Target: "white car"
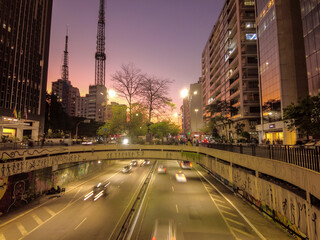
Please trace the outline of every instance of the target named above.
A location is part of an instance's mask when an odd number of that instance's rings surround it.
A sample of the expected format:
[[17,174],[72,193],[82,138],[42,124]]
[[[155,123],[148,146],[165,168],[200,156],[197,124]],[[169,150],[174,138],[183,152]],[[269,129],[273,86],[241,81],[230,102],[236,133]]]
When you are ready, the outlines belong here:
[[183,174],[180,170],[177,174],[176,172],[176,178],[177,182],[187,182],[187,180],[184,174],[184,172]]
[[166,173],[166,169],[163,165],[159,165],[158,169],[158,173]]
[[152,235],[152,240],[164,239],[165,240],[174,240],[176,239],[176,235],[175,233],[176,231],[175,226],[173,220],[169,219],[156,219]]
[[125,166],[122,170],[122,173],[127,173],[131,171],[132,167],[129,165]]

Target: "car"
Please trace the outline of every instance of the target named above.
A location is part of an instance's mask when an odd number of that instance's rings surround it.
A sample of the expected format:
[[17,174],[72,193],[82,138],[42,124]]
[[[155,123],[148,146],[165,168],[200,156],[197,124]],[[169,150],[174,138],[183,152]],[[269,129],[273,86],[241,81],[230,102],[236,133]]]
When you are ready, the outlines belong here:
[[177,182],[187,182],[187,180],[184,174],[184,172],[183,174],[180,170],[177,174],[176,172],[176,178]]
[[150,165],[150,161],[148,160],[144,160],[141,164],[140,166],[149,166]]
[[206,138],[202,140],[201,143],[204,144],[208,144],[209,143],[208,138],[207,140]]
[[176,232],[173,220],[169,219],[156,219],[155,222],[151,240],[156,240],[161,239],[170,240],[174,240],[176,239],[175,232]]
[[158,173],[166,173],[166,169],[163,165],[159,165],[158,169]]
[[127,173],[131,171],[132,167],[130,165],[126,165],[122,170],[122,173]]
[[183,169],[192,169],[192,163],[189,161],[181,161],[180,163],[180,167]]
[[100,183],[93,187],[92,191],[91,191],[84,196],[84,201],[85,201],[92,198],[94,202],[95,201],[97,200],[102,196],[106,196],[107,194],[107,188],[110,184],[110,182],[103,182],[105,183]]
[[136,167],[138,164],[137,160],[132,160],[132,161],[130,165],[133,165],[131,166]]

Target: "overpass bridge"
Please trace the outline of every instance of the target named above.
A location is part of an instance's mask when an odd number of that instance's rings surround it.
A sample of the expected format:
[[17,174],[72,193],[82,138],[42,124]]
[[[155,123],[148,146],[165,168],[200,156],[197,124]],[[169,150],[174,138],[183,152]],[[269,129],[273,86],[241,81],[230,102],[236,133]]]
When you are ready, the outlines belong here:
[[[46,174],[53,176],[58,174],[68,167],[83,163],[96,163],[100,161],[109,161],[128,159],[154,159],[177,160],[186,160],[198,163],[210,172],[218,179],[249,202],[291,230],[302,236],[312,239],[320,240],[320,173],[312,170],[284,162],[271,159],[204,147],[161,145],[92,145],[88,146],[59,146],[47,148],[41,148],[0,151],[0,187],[4,189],[14,185],[16,180],[15,176],[40,171],[46,169]],[[0,204],[2,196],[0,192]]]

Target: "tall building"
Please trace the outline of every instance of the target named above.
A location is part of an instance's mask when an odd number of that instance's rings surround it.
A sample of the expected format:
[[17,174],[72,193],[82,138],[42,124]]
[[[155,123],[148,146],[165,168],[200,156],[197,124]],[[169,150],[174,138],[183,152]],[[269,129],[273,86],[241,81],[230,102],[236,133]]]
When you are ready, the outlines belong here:
[[106,58],[105,49],[105,19],[104,0],[100,0],[99,13],[97,33],[97,44],[95,58],[95,85],[89,87],[88,107],[87,116],[89,119],[93,119],[96,121],[105,121],[105,109],[107,102],[107,89],[105,86],[105,62]]
[[38,139],[42,135],[44,130],[45,110],[47,80],[48,58],[51,22],[52,6],[52,0],[25,1],[15,0],[2,0],[0,3],[0,74],[1,78],[0,85],[0,135],[5,136],[16,137],[22,140],[23,136],[30,136],[34,139]]
[[85,97],[78,96],[80,97],[77,98],[76,105],[77,103],[76,110],[76,115],[74,116],[78,117],[82,117],[87,118],[88,104],[88,96],[89,96],[87,93]]
[[320,93],[320,1],[300,0],[301,12],[302,21],[303,27],[303,32],[305,48],[306,61],[307,69],[308,81],[309,95],[316,95]]
[[280,1],[268,0],[256,0],[257,25],[258,39],[260,94],[261,104],[261,123],[258,127],[260,142],[268,140],[271,142],[282,142],[285,144],[296,144],[296,133],[288,131],[284,122],[281,121],[282,117],[283,108],[296,101],[300,98],[304,98],[308,92],[305,57],[300,8],[299,0],[284,0]]
[[87,105],[88,103],[87,117],[88,119],[92,119],[98,122],[104,122],[105,120],[105,111],[107,95],[107,90],[105,86],[103,85],[93,85],[89,86],[89,92]]
[[196,83],[190,84],[189,97],[188,96],[189,101],[190,117],[190,129],[193,134],[193,135],[197,135],[201,134],[199,129],[201,129],[203,125],[203,115],[202,98],[201,93],[202,95],[201,82],[201,78],[200,78],[198,83]]
[[61,71],[61,79],[58,79],[56,82],[52,82],[52,94],[56,95],[57,96],[57,100],[61,103],[63,110],[70,116],[76,116],[77,100],[80,96],[79,89],[75,87],[72,86],[70,81],[69,80],[69,75],[68,60],[69,56],[68,49],[68,35],[67,33],[65,42],[64,59]]
[[[235,127],[237,123],[245,124],[243,130],[249,132],[252,137],[257,137],[255,129],[255,125],[259,122],[260,110],[259,99],[258,76],[257,43],[257,37],[256,33],[254,0],[227,0],[224,5],[217,21],[210,34],[202,55],[202,103],[204,107],[211,104],[215,104],[219,102],[225,102],[235,108],[235,112],[227,113],[218,112],[211,117],[223,115],[234,121],[231,125],[219,124],[218,129],[220,136],[229,139],[237,137]],[[207,117],[207,112],[203,114]]]

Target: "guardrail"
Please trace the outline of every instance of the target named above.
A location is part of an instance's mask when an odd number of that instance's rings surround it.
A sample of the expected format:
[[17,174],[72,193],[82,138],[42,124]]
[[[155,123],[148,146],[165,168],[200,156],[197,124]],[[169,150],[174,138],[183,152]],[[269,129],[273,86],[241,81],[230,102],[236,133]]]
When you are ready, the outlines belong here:
[[263,146],[251,144],[252,145],[246,145],[238,144],[240,145],[226,144],[214,144],[210,143],[206,145],[209,148],[232,152],[254,156],[266,158],[280,161],[292,164],[315,171],[320,172],[319,162],[320,158],[320,146],[305,147],[307,146],[299,146],[277,145],[267,145]]

